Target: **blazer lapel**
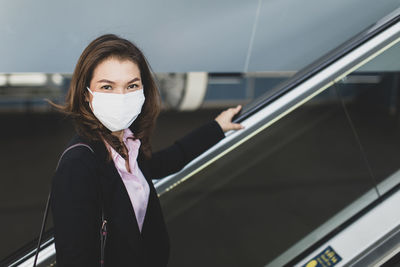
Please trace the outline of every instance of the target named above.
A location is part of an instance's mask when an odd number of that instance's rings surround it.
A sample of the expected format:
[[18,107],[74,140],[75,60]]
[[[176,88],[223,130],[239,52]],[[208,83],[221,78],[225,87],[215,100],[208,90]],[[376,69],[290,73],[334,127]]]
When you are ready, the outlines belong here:
[[154,210],[153,207],[155,203],[154,203],[157,198],[157,193],[151,178],[150,171],[143,154],[142,153],[140,149],[139,152],[137,159],[138,165],[149,185],[150,190],[149,195],[147,207],[142,229],[141,235],[143,236],[143,234],[145,231],[149,222],[149,218],[151,217],[151,213],[155,211]]

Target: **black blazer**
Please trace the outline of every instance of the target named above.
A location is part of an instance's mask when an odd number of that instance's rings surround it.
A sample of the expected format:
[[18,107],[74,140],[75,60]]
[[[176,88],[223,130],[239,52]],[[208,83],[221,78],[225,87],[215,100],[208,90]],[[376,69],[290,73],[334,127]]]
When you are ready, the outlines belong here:
[[150,187],[150,194],[142,231],[139,230],[134,211],[125,187],[112,161],[106,162],[107,151],[105,145],[101,142],[90,142],[79,136],[75,136],[68,146],[81,142],[88,144],[94,150],[94,154],[86,147],[80,146],[70,149],[62,158],[52,181],[51,207],[53,216],[55,235],[55,242],[57,266],[99,266],[100,252],[101,202],[104,204],[105,217],[108,221],[108,232],[105,250],[105,266],[166,266],[169,258],[169,238],[157,194],[151,180],[164,177],[180,170],[191,160],[225,137],[224,133],[218,123],[214,120],[185,135],[168,148],[152,154],[151,160],[145,160],[140,151],[137,160],[139,165]]

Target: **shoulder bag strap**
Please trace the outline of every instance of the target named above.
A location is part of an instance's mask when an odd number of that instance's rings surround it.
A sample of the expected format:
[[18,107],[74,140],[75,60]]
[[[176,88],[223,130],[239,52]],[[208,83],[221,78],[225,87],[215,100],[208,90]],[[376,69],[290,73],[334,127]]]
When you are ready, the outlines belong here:
[[[39,237],[35,255],[34,262],[33,266],[35,267],[36,265],[42,239],[42,238],[44,231],[49,209],[51,196],[51,188],[48,196],[44,214],[42,222],[41,229]],[[104,250],[106,234],[107,234],[106,229],[106,225],[107,221],[105,220],[104,219],[104,215],[103,206],[102,208],[102,219],[101,240],[101,266],[103,266],[104,258]],[[56,171],[58,168],[60,163],[63,156],[71,149],[79,146],[83,146],[88,148],[92,153],[94,153],[93,149],[88,145],[84,143],[78,143],[73,145],[72,145],[65,150],[60,157],[60,158],[57,164]]]

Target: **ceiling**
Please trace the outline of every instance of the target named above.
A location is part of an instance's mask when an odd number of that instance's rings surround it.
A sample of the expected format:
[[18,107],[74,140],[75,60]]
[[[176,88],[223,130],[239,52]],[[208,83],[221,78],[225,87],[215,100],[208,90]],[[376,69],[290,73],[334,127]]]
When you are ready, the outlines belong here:
[[112,1],[78,0],[59,1],[49,0],[1,0],[0,19],[0,73],[22,72],[71,73],[81,52],[91,40],[104,33],[116,33],[136,43],[144,52],[155,72],[185,72],[192,71],[225,72],[267,71],[274,72],[297,71],[320,56],[389,13],[400,5],[400,0],[338,0],[332,1],[310,0],[203,0],[199,1],[177,0],[116,0]]

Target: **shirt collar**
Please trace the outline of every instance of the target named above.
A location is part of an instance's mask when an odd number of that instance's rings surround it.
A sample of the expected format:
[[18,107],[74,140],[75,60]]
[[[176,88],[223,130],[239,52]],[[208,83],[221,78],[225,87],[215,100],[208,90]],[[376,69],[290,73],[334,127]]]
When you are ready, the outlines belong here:
[[123,141],[126,143],[128,137],[134,137],[134,135],[130,129],[128,128],[127,128],[123,130]]
[[[128,150],[128,154],[134,156],[134,159],[135,161],[138,155],[138,151],[133,151],[139,149],[141,143],[139,139],[133,140],[131,139],[129,143],[127,139],[130,137],[134,137],[134,135],[130,129],[128,128],[127,128],[123,130],[123,140]],[[107,147],[110,149],[112,156],[112,158],[114,162],[116,161],[118,157],[121,157],[118,152],[116,152],[110,144],[107,143],[109,142],[105,142]]]

